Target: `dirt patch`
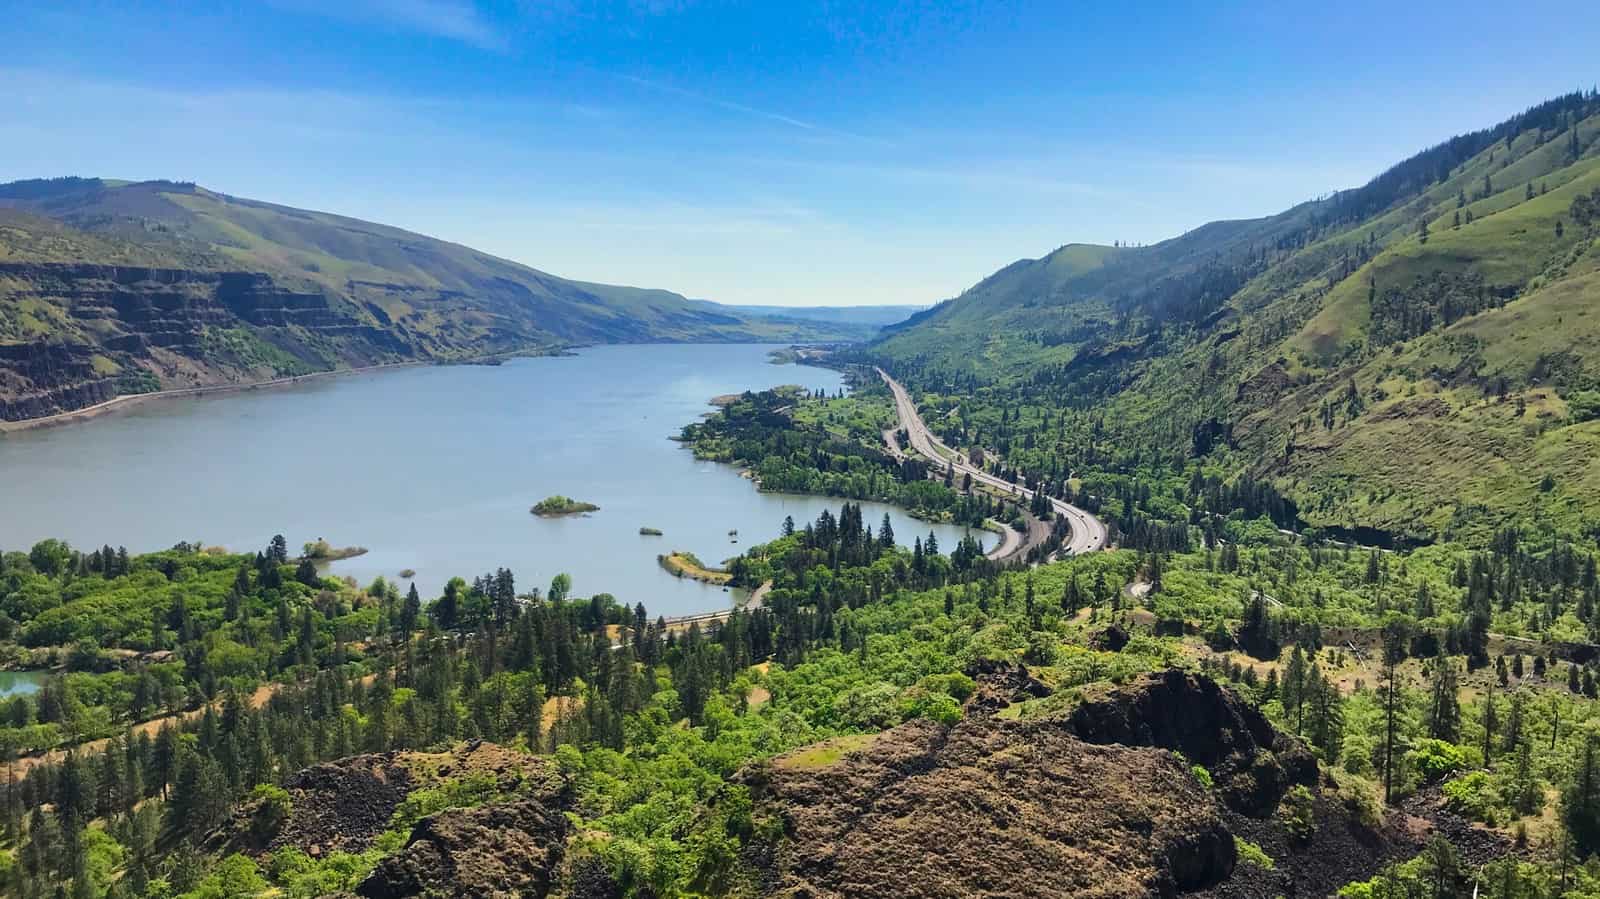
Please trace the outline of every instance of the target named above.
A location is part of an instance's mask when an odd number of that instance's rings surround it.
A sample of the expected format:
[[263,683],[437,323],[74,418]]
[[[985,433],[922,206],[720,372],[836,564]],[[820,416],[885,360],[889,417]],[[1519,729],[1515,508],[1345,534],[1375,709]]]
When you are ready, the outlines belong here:
[[542,720],[541,724],[542,732],[548,733],[550,729],[563,720],[581,711],[583,707],[583,697],[559,696],[552,696],[547,699],[542,708]]

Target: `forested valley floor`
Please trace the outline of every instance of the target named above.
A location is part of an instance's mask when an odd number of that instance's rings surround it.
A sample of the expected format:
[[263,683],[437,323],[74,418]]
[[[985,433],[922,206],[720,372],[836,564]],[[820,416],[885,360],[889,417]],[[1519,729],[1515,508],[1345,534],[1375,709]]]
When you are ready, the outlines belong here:
[[[957,519],[998,503],[851,446],[879,447],[889,399],[865,385],[848,397],[749,394],[688,434],[702,454],[738,456],[788,489],[801,473],[843,498],[839,514],[773,525],[778,538],[749,548],[732,567],[739,583],[773,582],[761,608],[684,629],[601,595],[575,598],[559,573],[541,590],[500,569],[426,598],[382,579],[365,587],[325,575],[281,540],[247,555],[187,544],[137,557],[108,547],[83,553],[54,540],[0,556],[5,653],[14,666],[50,669],[39,691],[5,701],[5,879],[17,896],[175,896],[492,894],[505,889],[537,895],[758,895],[788,890],[848,892],[873,870],[918,872],[931,895],[961,895],[1000,875],[931,849],[916,816],[872,821],[871,840],[834,833],[872,795],[939,805],[973,789],[1024,821],[1046,821],[1073,788],[1095,795],[1094,811],[1035,833],[1059,864],[1086,865],[1069,848],[1091,830],[1115,833],[1116,845],[1072,894],[1269,895],[1297,882],[1360,897],[1439,887],[1444,895],[1589,895],[1600,875],[1586,859],[1600,840],[1600,783],[1596,783],[1595,554],[1559,534],[1505,530],[1486,548],[1444,543],[1395,553],[1286,535],[1270,517],[1271,504],[1194,472],[1169,496],[1203,520],[1184,541],[1149,525],[1107,486],[1069,481],[1065,488],[1103,511],[1121,548],[1039,565],[1000,565],[967,547],[898,549],[882,523],[863,521],[853,498],[888,498]],[[1044,877],[993,881],[1021,895],[1063,895]],[[1159,782],[1184,800],[1180,809],[1138,798]],[[934,767],[915,779],[894,760],[910,753]],[[826,843],[839,858],[825,871],[811,857]],[[972,849],[1007,856],[1016,842]]]

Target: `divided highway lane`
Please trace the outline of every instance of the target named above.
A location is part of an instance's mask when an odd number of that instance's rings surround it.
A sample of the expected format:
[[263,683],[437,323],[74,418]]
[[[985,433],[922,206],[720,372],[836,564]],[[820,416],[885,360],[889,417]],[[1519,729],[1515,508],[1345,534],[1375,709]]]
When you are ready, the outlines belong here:
[[[893,394],[900,425],[908,434],[911,447],[928,459],[942,471],[946,465],[953,466],[956,474],[969,474],[974,480],[1027,499],[1032,499],[1032,491],[999,478],[967,463],[960,454],[951,450],[935,438],[922,420],[906,389],[879,367],[878,372]],[[1052,497],[1050,501],[1055,513],[1066,517],[1070,527],[1070,535],[1061,552],[1069,554],[1080,554],[1105,549],[1108,537],[1105,526],[1098,518],[1078,507]]]

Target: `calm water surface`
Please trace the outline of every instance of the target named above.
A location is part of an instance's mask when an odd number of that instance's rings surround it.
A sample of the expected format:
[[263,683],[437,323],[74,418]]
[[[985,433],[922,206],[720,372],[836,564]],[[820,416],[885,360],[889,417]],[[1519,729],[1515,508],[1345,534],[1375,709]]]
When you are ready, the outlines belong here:
[[[50,535],[86,549],[108,543],[146,552],[189,539],[252,551],[282,532],[293,547],[315,538],[370,548],[369,554],[333,565],[332,571],[365,581],[411,568],[425,598],[436,596],[451,576],[471,577],[504,566],[514,570],[520,587],[543,586],[559,571],[571,574],[578,595],[606,592],[660,614],[682,614],[726,606],[730,592],[667,575],[656,563],[656,554],[684,548],[713,563],[776,535],[785,514],[802,523],[840,500],[760,493],[731,466],[702,462],[668,437],[704,413],[712,396],[791,383],[837,391],[841,376],[829,369],[768,363],[768,347],[748,344],[593,347],[573,357],[514,360],[500,366],[421,367],[250,393],[161,401],[79,424],[0,436],[0,550],[23,549]],[[587,517],[542,519],[528,513],[533,502],[556,492],[598,504],[602,510]],[[887,510],[904,542],[931,529],[894,509],[867,503],[867,520],[875,524]],[[946,552],[962,537],[961,528],[932,526]],[[640,537],[640,526],[660,528],[665,537]]]
[[31,694],[39,691],[46,676],[46,672],[38,671],[0,671],[0,698],[5,698],[17,695]]

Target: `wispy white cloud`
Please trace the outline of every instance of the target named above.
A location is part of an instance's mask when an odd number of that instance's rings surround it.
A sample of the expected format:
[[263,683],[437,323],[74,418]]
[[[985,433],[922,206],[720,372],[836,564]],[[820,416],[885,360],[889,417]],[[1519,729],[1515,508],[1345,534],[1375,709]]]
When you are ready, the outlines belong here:
[[627,74],[619,74],[615,76],[626,82],[654,91],[683,98],[702,104],[774,122],[815,134],[845,138],[854,141],[873,143],[884,143],[881,139],[846,131],[788,115],[721,98],[656,80]]
[[482,12],[471,0],[344,0],[332,3],[307,0],[272,0],[276,6],[301,13],[346,21],[387,27],[452,40],[487,50],[502,52],[508,48],[507,37]]

